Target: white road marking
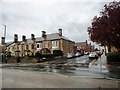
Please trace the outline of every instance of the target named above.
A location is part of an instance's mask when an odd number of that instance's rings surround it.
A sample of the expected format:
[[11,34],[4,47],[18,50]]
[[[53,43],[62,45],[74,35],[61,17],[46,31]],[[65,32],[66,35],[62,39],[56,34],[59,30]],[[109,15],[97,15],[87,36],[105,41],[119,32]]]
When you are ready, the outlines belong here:
[[17,71],[24,72],[23,70],[19,70]]

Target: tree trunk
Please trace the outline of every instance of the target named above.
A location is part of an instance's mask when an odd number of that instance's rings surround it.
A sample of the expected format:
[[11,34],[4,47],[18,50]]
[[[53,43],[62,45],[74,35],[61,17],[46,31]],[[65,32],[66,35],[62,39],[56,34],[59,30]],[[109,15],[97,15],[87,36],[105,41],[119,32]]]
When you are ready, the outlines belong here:
[[108,45],[108,52],[111,52],[111,47],[112,46]]
[[106,55],[106,46],[104,46],[105,50],[105,57]]

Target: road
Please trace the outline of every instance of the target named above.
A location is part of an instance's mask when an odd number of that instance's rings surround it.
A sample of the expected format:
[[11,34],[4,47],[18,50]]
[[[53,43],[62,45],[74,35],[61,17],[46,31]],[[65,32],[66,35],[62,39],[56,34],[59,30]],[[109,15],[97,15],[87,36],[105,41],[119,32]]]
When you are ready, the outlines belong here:
[[[58,60],[60,61],[55,60],[57,61],[53,61],[49,62],[49,64],[45,65],[43,63],[42,67],[41,65],[34,65],[34,68],[33,66],[27,67],[12,67],[15,68],[22,70],[31,70],[41,72],[50,72],[59,74],[69,76],[83,76],[97,78],[103,78],[105,77],[103,73],[102,75],[99,70],[99,68],[98,66],[96,70],[96,65],[93,69],[93,66],[90,68],[82,66],[84,65],[77,67],[73,65],[76,65],[77,62],[81,63],[84,62],[84,61],[88,63],[89,66],[89,62],[90,60],[88,59],[88,55],[84,55],[86,56],[77,57],[77,58],[70,59],[63,61]],[[4,68],[11,68],[12,66],[12,65],[9,67],[10,66],[6,67]],[[50,64],[51,63],[55,63],[54,64]],[[67,62],[64,64],[62,63]]]
[[[118,88],[118,85],[119,79],[112,79],[108,78],[106,79],[104,78],[109,77],[105,74],[108,73],[108,69],[106,73],[106,68],[105,64],[106,64],[105,60],[105,56],[102,56],[104,57],[98,59],[95,63],[93,62],[92,64],[92,61],[90,66],[86,68],[82,67],[72,67],[68,68],[64,67],[65,68],[61,67],[58,68],[53,65],[53,67],[47,66],[42,67],[40,66],[39,65],[34,68],[28,67],[14,67],[18,69],[15,69],[3,68],[1,73],[0,74],[2,74],[0,78],[1,82],[0,81],[0,86],[2,82],[2,87],[5,88],[100,88],[98,87],[105,88]],[[79,61],[82,62],[82,61],[84,62],[85,60],[88,61],[88,56],[84,56],[76,58],[72,59],[68,59],[67,61],[67,64],[73,64]],[[58,62],[59,61],[55,61],[54,63],[58,63]],[[63,63],[64,62],[59,62],[59,63]]]
[[[120,75],[118,73],[119,69],[116,68],[111,71],[113,72],[109,71],[111,70],[107,68],[109,67],[105,67],[107,66],[106,59],[105,55],[103,53],[102,57],[97,60],[92,60],[92,63],[91,61],[90,63],[91,60],[89,60],[88,55],[86,55],[79,57],[71,59],[63,60],[58,60],[50,61],[49,63],[45,64],[46,63],[40,64],[20,64],[12,65],[10,64],[6,65],[2,65],[6,67],[3,68],[10,68],[14,69],[13,68],[21,70],[27,70],[25,71],[29,70],[41,72],[50,72],[59,74],[69,76],[82,76],[94,78],[111,78],[120,79],[119,77]],[[85,64],[81,66],[81,65],[77,67],[73,65],[76,65],[77,61],[78,62],[80,63],[85,62]],[[86,66],[87,63],[87,68]]]
[[68,76],[60,75],[52,73],[44,73],[33,71],[25,71],[14,69],[3,69],[2,72],[2,88],[100,88],[98,87],[105,88],[118,88],[118,80],[114,80],[98,79],[89,78],[84,77]]

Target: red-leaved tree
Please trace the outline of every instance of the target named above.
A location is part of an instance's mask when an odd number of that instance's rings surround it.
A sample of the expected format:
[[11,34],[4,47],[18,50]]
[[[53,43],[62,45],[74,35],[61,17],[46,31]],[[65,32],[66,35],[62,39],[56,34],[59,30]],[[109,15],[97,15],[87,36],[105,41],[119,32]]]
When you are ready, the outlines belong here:
[[90,39],[94,42],[96,42],[102,44],[102,45],[110,47],[113,46],[119,51],[120,51],[120,2],[114,2],[116,1],[112,2],[107,5],[105,5],[103,10],[102,11],[101,13],[100,11],[100,15],[99,17],[95,16],[93,19],[90,27],[88,27],[88,33],[90,37]]

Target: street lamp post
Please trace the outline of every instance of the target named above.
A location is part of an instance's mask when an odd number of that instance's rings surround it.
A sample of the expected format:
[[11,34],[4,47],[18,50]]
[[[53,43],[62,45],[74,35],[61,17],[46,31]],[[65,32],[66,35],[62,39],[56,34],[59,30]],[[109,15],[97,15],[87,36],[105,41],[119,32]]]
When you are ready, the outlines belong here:
[[4,25],[4,34],[3,35],[5,39],[6,37],[6,30],[7,26],[5,24],[1,24],[3,27]]
[[[2,53],[4,53],[5,54],[5,61],[7,63],[7,50],[6,50],[5,39],[6,39],[6,25],[5,24],[0,24],[4,26],[4,34],[2,38],[3,41],[2,41],[3,47],[2,47],[4,51]],[[3,56],[2,56],[2,62],[3,62]],[[3,39],[4,39],[4,40]],[[3,55],[3,54],[2,54]]]
[[6,25],[2,25],[4,26],[4,36],[6,39]]

